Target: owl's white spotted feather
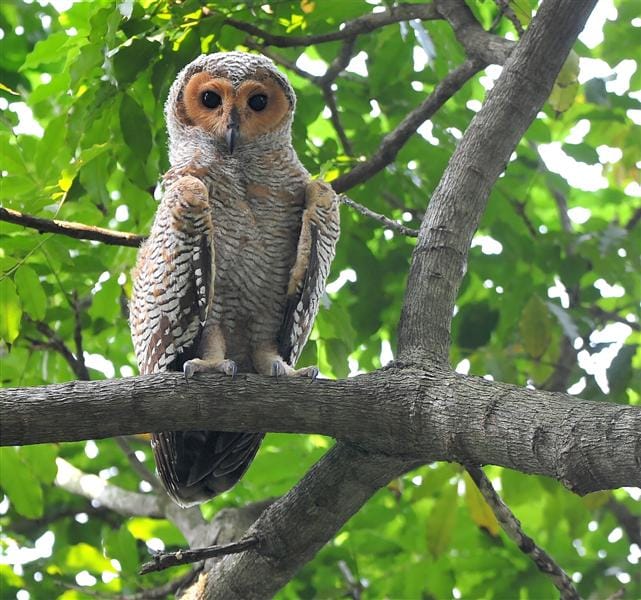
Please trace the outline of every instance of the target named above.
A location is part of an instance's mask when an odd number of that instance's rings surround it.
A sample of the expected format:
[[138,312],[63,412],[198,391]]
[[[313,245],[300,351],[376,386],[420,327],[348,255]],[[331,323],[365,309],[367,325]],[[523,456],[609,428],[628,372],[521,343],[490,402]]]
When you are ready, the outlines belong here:
[[[149,239],[140,251],[131,306],[132,333],[141,373],[183,369],[190,377],[199,371],[250,372],[266,375],[315,376],[316,368],[293,368],[312,329],[339,235],[338,202],[331,188],[320,181],[311,182],[291,144],[291,125],[296,100],[291,86],[268,58],[234,52],[201,56],[181,71],[173,85],[166,106],[171,167],[164,180],[168,185]],[[179,504],[186,505],[204,500],[231,487],[242,476],[257,451],[263,433],[202,431],[155,433],[152,443],[160,477],[168,492]],[[198,194],[184,194],[185,181],[199,189]],[[196,210],[186,196],[201,202]],[[189,207],[176,213],[175,206]]]

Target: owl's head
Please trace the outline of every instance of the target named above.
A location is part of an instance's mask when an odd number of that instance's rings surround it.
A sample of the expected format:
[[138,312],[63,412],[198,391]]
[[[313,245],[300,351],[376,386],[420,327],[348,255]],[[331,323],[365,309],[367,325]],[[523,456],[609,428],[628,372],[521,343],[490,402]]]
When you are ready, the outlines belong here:
[[173,163],[182,153],[185,143],[192,145],[196,143],[200,150],[213,149],[231,154],[239,148],[254,145],[262,139],[274,136],[289,140],[295,104],[295,93],[283,74],[279,72],[272,61],[264,56],[238,52],[202,55],[186,66],[178,75],[171,88],[165,109],[170,140],[170,153]]

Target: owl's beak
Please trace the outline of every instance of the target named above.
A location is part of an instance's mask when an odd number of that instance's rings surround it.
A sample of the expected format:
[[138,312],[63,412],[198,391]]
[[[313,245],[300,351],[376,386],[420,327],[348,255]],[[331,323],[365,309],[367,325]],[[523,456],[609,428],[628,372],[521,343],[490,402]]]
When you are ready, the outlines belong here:
[[234,107],[231,111],[228,124],[227,125],[227,130],[225,136],[225,138],[230,154],[233,154],[236,142],[239,136],[240,116],[237,110]]

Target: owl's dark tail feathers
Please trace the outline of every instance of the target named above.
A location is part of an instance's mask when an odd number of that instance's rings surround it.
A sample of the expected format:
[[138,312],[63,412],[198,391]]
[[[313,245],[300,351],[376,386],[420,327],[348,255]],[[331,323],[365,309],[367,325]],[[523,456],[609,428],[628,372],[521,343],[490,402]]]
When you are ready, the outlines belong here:
[[264,435],[260,433],[219,432],[199,430],[195,431],[157,433],[152,435],[152,447],[159,475],[166,490],[172,499],[182,507],[190,506],[207,500],[233,487],[246,471],[256,454]]

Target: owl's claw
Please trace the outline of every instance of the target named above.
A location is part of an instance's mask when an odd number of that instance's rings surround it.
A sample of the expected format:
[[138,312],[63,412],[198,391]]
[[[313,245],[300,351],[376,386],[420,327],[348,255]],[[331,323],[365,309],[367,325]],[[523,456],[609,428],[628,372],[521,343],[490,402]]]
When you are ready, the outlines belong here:
[[186,381],[190,379],[198,372],[207,372],[222,373],[235,379],[237,374],[237,364],[232,360],[226,359],[219,362],[215,362],[198,359],[193,359],[185,362],[183,366],[183,371]]
[[271,376],[277,378],[286,374],[286,370],[284,365],[281,360],[273,360],[271,368]]

